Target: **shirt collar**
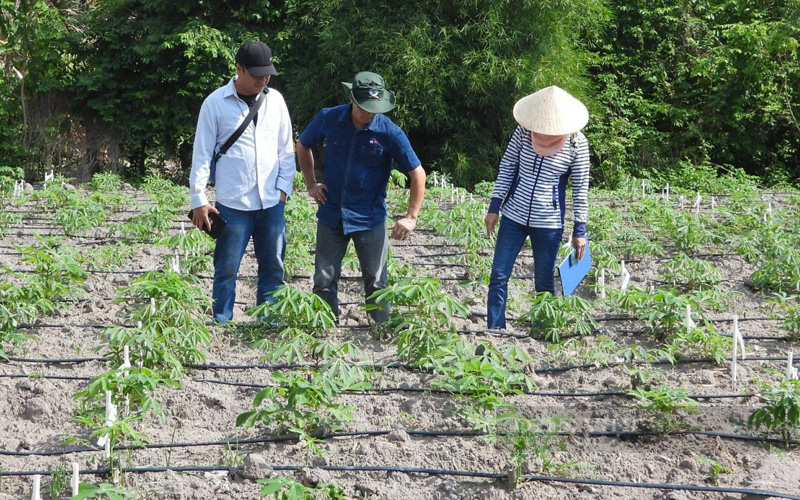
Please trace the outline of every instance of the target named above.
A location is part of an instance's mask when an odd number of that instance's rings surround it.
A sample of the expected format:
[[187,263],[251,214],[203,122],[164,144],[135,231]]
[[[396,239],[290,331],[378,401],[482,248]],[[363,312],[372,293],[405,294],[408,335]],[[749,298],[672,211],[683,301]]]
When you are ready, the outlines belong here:
[[232,77],[228,83],[224,88],[223,97],[236,96],[237,96],[236,87],[235,89],[234,81],[235,81],[237,77],[235,76],[233,77]]

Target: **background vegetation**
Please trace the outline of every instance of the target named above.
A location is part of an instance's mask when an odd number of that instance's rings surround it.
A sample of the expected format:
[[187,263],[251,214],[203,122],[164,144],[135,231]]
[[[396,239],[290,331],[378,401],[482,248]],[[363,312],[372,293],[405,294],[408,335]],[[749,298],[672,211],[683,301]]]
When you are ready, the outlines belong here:
[[631,174],[690,187],[723,171],[739,170],[761,177],[766,184],[796,183],[800,175],[800,59],[800,0],[751,1],[747,0],[454,0],[446,2],[324,0],[241,1],[65,0],[0,0],[0,175],[39,180],[46,169],[84,180],[100,169],[138,176],[152,169],[176,178],[185,178],[190,167],[193,132],[201,99],[232,76],[234,52],[245,39],[261,39],[273,47],[280,75],[270,83],[285,94],[296,128],[301,131],[319,108],[344,102],[339,83],[366,69],[382,73],[401,103],[391,115],[408,133],[426,168],[445,172],[459,185],[470,187],[495,175],[497,162],[514,127],[511,108],[517,99],[545,85],[558,84],[586,102],[593,118],[586,130],[593,148],[595,184],[614,187]]

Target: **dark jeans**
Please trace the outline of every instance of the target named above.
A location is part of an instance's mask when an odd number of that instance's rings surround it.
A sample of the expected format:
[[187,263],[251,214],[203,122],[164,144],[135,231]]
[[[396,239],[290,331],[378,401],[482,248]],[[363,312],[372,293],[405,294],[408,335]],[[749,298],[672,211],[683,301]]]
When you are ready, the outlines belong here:
[[500,222],[489,284],[489,289],[487,301],[487,326],[491,329],[506,328],[505,313],[509,279],[516,259],[527,237],[530,236],[534,260],[534,275],[535,291],[540,292],[547,291],[555,294],[554,269],[563,229],[532,228],[517,223],[504,216]]
[[257,305],[267,300],[267,294],[273,291],[283,284],[284,274],[283,262],[286,244],[284,210],[286,202],[280,202],[275,206],[265,209],[246,211],[236,210],[217,203],[216,207],[227,223],[221,234],[217,239],[214,254],[214,278],[212,290],[212,296],[214,300],[213,317],[223,324],[232,319],[237,275],[244,252],[251,237],[253,241],[258,270],[257,295]]
[[[327,302],[338,318],[339,313],[338,298],[338,283],[341,272],[341,264],[350,240],[353,241],[360,264],[366,297],[387,286],[387,265],[388,237],[384,222],[370,230],[356,232],[344,235],[341,221],[335,229],[318,220],[316,243],[315,266],[313,292]],[[386,322],[388,318],[388,308],[368,312],[376,322]]]

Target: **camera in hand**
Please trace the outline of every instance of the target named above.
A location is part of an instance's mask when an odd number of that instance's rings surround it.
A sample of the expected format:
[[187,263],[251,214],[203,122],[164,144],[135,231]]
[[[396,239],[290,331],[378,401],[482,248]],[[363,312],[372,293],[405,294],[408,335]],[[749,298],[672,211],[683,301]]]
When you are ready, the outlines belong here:
[[[202,229],[203,231],[214,239],[215,239],[220,235],[226,224],[226,221],[218,213],[214,212],[209,212],[208,216],[211,223],[211,229],[209,230],[204,226]],[[190,210],[187,217],[191,220],[193,220],[193,210]]]

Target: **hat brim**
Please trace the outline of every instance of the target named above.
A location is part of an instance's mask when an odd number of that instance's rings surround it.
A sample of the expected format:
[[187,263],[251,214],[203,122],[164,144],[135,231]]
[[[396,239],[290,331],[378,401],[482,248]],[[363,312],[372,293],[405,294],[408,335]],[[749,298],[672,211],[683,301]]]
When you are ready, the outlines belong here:
[[551,136],[572,134],[582,129],[587,125],[589,118],[588,110],[580,101],[558,87],[551,86],[524,97],[515,103],[513,110],[513,115],[516,121],[526,129],[533,132]]
[[385,96],[384,98],[376,99],[365,98],[359,99],[354,96],[352,92],[352,83],[346,82],[341,82],[347,96],[363,110],[367,112],[375,114],[382,113],[386,113],[392,110],[396,104],[395,93],[387,89],[384,89]]
[[273,64],[268,66],[258,66],[250,67],[246,68],[249,73],[254,77],[259,78],[269,76],[276,76],[277,72]]

